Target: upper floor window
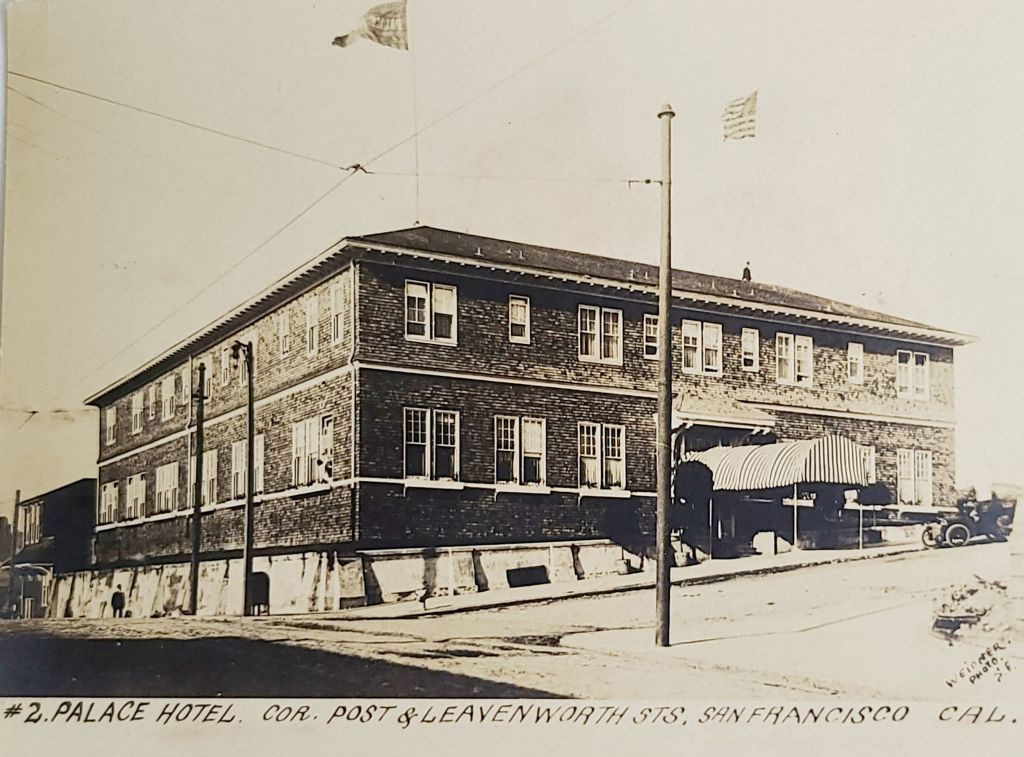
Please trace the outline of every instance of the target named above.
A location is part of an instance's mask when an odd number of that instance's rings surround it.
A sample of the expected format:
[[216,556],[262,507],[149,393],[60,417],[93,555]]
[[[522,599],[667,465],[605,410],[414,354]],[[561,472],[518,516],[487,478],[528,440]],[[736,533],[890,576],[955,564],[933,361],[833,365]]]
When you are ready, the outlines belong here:
[[754,328],[743,328],[741,332],[741,368],[745,371],[759,371],[759,346],[760,342],[758,329]]
[[722,370],[722,328],[720,324],[688,320],[683,320],[682,325],[683,356],[682,369],[684,373],[704,374],[720,374]]
[[813,380],[813,340],[810,336],[795,335],[779,332],[776,337],[777,381],[786,384],[811,385]]
[[929,507],[933,504],[932,483],[932,453],[925,450],[897,449],[897,493],[900,504],[919,505]]
[[20,544],[19,549],[27,545],[34,544],[42,540],[42,530],[41,525],[42,507],[42,503],[35,503],[23,506],[21,511],[23,525],[20,531],[19,538]]
[[414,281],[406,281],[405,298],[405,332],[407,340],[430,341],[455,344],[457,340],[457,290],[454,286]]
[[117,520],[118,516],[118,482],[114,481],[102,485],[100,504],[98,515],[98,524],[104,524],[111,523]]
[[315,292],[306,299],[305,308],[305,333],[306,349],[307,355],[313,355],[317,352],[318,346],[318,323],[319,315],[318,300]]
[[580,305],[578,318],[579,328],[579,358],[586,361],[622,364],[622,312],[619,310],[586,305]]
[[654,314],[644,314],[643,350],[644,358],[655,359],[658,357],[659,331],[659,317]]
[[[331,482],[333,473],[333,418],[330,414],[306,419],[293,424],[292,443],[292,482],[294,486],[303,486]],[[258,446],[253,452],[259,452]]]
[[217,450],[208,450],[203,452],[203,476],[201,492],[201,505],[211,505],[217,503]]
[[930,390],[929,357],[926,353],[897,350],[897,392],[899,397],[908,397],[927,400]]
[[331,315],[331,340],[332,344],[336,344],[341,341],[343,334],[343,318],[344,308],[343,287],[340,281],[332,284],[330,291]]
[[146,406],[147,404],[147,417],[151,420],[155,419],[156,413],[156,384],[150,384],[147,389]]
[[132,404],[131,408],[132,412],[131,430],[132,434],[137,434],[143,430],[143,414],[144,398],[142,393],[136,393],[132,398]]
[[106,408],[105,417],[105,443],[112,446],[116,441],[116,406],[111,406]]
[[545,478],[545,420],[535,418],[520,418],[512,416],[495,416],[495,482],[500,483],[508,483],[530,485],[543,485]]
[[288,354],[289,350],[290,324],[289,312],[285,310],[279,314],[278,321],[278,345],[279,353],[282,357]]
[[[243,388],[247,385],[249,373],[249,367],[246,362],[245,356],[241,351],[232,359],[237,365],[238,384]],[[255,377],[256,373],[258,335],[255,332],[250,335],[239,336],[237,341],[242,344],[246,344],[250,345],[251,353],[251,369]]]
[[225,346],[221,348],[220,361],[220,385],[225,386],[229,383],[230,377],[232,357],[230,347]]
[[[248,462],[248,443],[246,439],[232,443],[231,499],[240,499],[246,496]],[[264,492],[263,480],[264,436],[260,434],[254,437],[254,495],[260,494]]]
[[527,296],[509,295],[509,342],[526,344],[530,344],[530,300]]
[[405,467],[404,474],[406,478],[425,478],[441,480],[459,480],[459,415],[456,411],[415,408],[404,408],[405,441]]
[[582,422],[579,425],[579,484],[581,488],[614,489],[621,489],[625,487],[625,448],[624,444],[625,426]]
[[847,363],[848,371],[848,382],[854,384],[863,384],[864,380],[864,349],[862,343],[854,342],[849,342],[848,347]]
[[179,493],[179,468],[177,462],[173,462],[156,468],[155,512],[160,513],[173,511],[178,505]]
[[176,376],[172,374],[161,380],[161,420],[167,420],[173,418],[176,408]]
[[144,472],[127,478],[126,520],[132,520],[142,518],[144,515],[146,491],[146,477]]

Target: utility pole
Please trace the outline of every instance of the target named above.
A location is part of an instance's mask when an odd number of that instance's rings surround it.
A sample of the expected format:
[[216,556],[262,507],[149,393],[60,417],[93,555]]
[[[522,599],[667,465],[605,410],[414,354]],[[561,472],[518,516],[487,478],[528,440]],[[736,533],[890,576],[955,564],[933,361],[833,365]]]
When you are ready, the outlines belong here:
[[205,375],[206,365],[200,361],[198,368],[198,389],[191,395],[197,404],[196,413],[196,441],[193,490],[192,545],[190,580],[190,615],[196,616],[198,608],[199,566],[199,557],[201,546],[201,517],[203,470],[204,428]]
[[671,121],[675,114],[666,103],[657,116],[661,122],[662,142],[662,226],[659,277],[658,408],[657,450],[656,581],[656,645],[666,648],[670,643],[670,581],[668,512],[671,500],[672,455],[671,442],[672,377],[671,304]]
[[18,530],[20,507],[20,488],[15,492],[14,509],[12,520],[12,530],[11,553],[8,565],[8,581],[5,604],[3,610],[10,611],[15,579],[15,563],[18,550]]
[[247,425],[245,511],[243,561],[243,616],[249,616],[252,612],[251,580],[252,574],[254,534],[253,490],[255,485],[254,466],[254,439],[255,435],[254,412],[253,343],[236,341],[232,347],[233,357],[237,360],[240,351],[242,354],[247,375]]

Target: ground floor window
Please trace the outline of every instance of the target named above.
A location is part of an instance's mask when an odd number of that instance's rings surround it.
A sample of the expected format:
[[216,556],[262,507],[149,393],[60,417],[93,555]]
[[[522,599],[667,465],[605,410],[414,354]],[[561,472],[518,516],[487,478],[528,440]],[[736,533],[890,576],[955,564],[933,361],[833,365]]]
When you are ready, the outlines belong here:
[[406,478],[426,478],[438,480],[459,480],[459,413],[451,410],[435,410],[420,408],[404,408],[405,441],[404,446],[404,473]]
[[579,484],[581,488],[619,489],[625,487],[625,426],[618,425],[581,422],[579,426]]
[[924,450],[901,449],[897,450],[897,489],[899,504],[915,505],[930,507],[933,503],[932,473],[933,469],[932,452]]
[[497,483],[512,483],[530,485],[543,485],[545,476],[545,420],[535,418],[522,418],[511,416],[495,416],[495,479]]

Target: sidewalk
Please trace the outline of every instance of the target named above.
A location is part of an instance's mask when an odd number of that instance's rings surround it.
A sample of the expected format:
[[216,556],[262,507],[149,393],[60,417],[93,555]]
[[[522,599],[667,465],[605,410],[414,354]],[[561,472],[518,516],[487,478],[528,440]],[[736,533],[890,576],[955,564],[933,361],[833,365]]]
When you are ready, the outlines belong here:
[[[407,619],[526,604],[652,588],[654,584],[653,570],[626,575],[611,575],[574,581],[489,591],[428,599],[426,603],[408,602],[381,604],[322,614],[318,617],[342,620],[358,620]],[[863,549],[801,550],[775,555],[709,560],[694,566],[671,569],[671,582],[674,587],[711,583],[735,577],[775,573],[807,567],[884,557],[921,551],[923,547],[919,544],[867,547]]]

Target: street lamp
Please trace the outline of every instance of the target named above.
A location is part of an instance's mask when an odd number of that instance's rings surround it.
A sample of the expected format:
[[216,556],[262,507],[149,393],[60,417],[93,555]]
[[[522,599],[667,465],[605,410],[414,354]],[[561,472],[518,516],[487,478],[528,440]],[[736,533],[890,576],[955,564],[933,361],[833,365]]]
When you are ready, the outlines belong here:
[[252,612],[252,598],[251,594],[253,551],[254,539],[253,535],[254,515],[253,511],[254,469],[254,411],[253,346],[252,342],[235,341],[232,346],[232,359],[237,362],[241,354],[243,358],[247,377],[247,434],[244,533],[243,562],[243,616],[249,616]]

